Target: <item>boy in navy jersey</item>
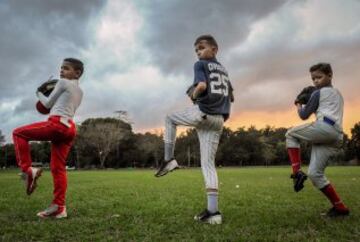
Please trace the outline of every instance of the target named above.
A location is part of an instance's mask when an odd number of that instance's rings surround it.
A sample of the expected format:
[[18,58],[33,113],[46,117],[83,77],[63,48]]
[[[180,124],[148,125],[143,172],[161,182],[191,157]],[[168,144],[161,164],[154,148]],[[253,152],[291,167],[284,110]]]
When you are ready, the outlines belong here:
[[164,161],[155,175],[156,177],[160,177],[179,167],[174,157],[174,152],[176,136],[176,127],[180,125],[195,127],[198,134],[200,144],[201,162],[201,166],[205,182],[207,194],[207,209],[194,217],[195,220],[206,223],[213,224],[222,224],[222,216],[218,209],[218,179],[215,166],[215,157],[224,122],[229,118],[231,102],[233,102],[233,89],[228,76],[226,69],[217,61],[216,56],[218,49],[217,41],[210,35],[202,35],[195,40],[195,51],[199,59],[194,66],[194,89],[190,97],[195,105],[184,110],[167,115],[165,125],[164,144],[165,142],[165,154]]

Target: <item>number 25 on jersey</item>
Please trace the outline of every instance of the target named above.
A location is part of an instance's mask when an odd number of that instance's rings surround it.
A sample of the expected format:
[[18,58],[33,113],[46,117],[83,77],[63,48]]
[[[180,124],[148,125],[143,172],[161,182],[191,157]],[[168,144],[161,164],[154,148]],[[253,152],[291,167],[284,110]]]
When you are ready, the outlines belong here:
[[210,89],[211,93],[216,94],[227,96],[229,95],[229,78],[225,75],[218,73],[213,73],[215,72],[211,73],[209,77],[210,79]]

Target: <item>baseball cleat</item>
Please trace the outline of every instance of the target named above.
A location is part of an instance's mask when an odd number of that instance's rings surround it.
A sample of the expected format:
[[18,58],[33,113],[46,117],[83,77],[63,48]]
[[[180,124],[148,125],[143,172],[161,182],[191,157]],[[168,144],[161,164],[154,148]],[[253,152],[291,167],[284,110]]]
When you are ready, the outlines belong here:
[[42,170],[41,168],[29,167],[28,171],[21,174],[21,178],[23,179],[25,183],[26,191],[27,195],[31,195],[33,193],[36,188],[37,184],[37,180],[41,175],[42,174]]
[[59,219],[68,217],[67,216],[66,207],[64,206],[60,206],[56,204],[51,204],[48,208],[41,212],[37,213],[37,216],[41,218],[54,218]]
[[333,207],[326,212],[327,213],[323,213],[320,215],[324,216],[331,217],[329,218],[342,217],[349,216],[350,212],[349,209],[345,208],[347,209],[339,209],[335,207]]
[[176,160],[174,159],[171,160],[167,162],[166,161],[162,162],[162,163],[159,169],[155,175],[155,177],[160,177],[165,175],[169,172],[173,172],[172,171],[179,168],[179,166]]
[[194,217],[194,220],[197,221],[204,223],[213,224],[221,224],[222,222],[222,216],[220,212],[218,211],[214,213],[209,212],[206,208],[204,211],[203,211],[199,214]]
[[294,188],[295,192],[298,192],[304,188],[304,183],[307,178],[307,175],[303,172],[300,170],[294,174],[293,174],[289,177],[292,178],[294,182]]

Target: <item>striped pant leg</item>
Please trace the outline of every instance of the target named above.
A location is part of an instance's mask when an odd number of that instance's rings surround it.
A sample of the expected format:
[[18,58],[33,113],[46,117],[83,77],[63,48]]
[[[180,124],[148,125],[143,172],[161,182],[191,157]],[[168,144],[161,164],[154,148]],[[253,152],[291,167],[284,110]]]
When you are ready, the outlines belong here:
[[206,189],[213,189],[218,190],[218,178],[215,165],[215,159],[220,137],[222,133],[223,123],[223,118],[220,116],[214,116],[208,115],[206,120],[197,128],[198,138],[199,138],[200,146],[201,166],[205,184]]
[[177,126],[180,125],[196,127],[203,119],[204,113],[201,112],[198,106],[195,105],[193,106],[180,111],[169,114],[166,116],[165,123],[164,142],[170,144],[175,144]]

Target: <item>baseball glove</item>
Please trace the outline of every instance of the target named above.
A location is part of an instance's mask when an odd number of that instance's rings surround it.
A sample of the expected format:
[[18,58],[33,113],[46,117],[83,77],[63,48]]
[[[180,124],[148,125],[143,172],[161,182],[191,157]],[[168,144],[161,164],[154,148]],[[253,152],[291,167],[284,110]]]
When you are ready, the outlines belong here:
[[[54,89],[56,84],[58,80],[56,79],[51,79],[51,76],[48,80],[42,84],[37,88],[37,91],[42,93],[43,94],[48,97]],[[36,105],[36,109],[39,113],[43,114],[47,114],[50,113],[50,109],[46,108],[40,101],[37,101]]]
[[40,85],[37,89],[37,91],[42,93],[46,96],[49,96],[55,87],[56,84],[58,80],[56,79],[49,79],[49,80]]
[[193,98],[193,94],[196,87],[197,86],[192,85],[190,86],[189,86],[186,92],[186,93],[193,102],[195,102],[195,99]]
[[313,86],[309,86],[304,88],[303,89],[297,96],[294,103],[297,104],[301,104],[306,105],[309,100],[312,94],[316,89],[317,88]]

